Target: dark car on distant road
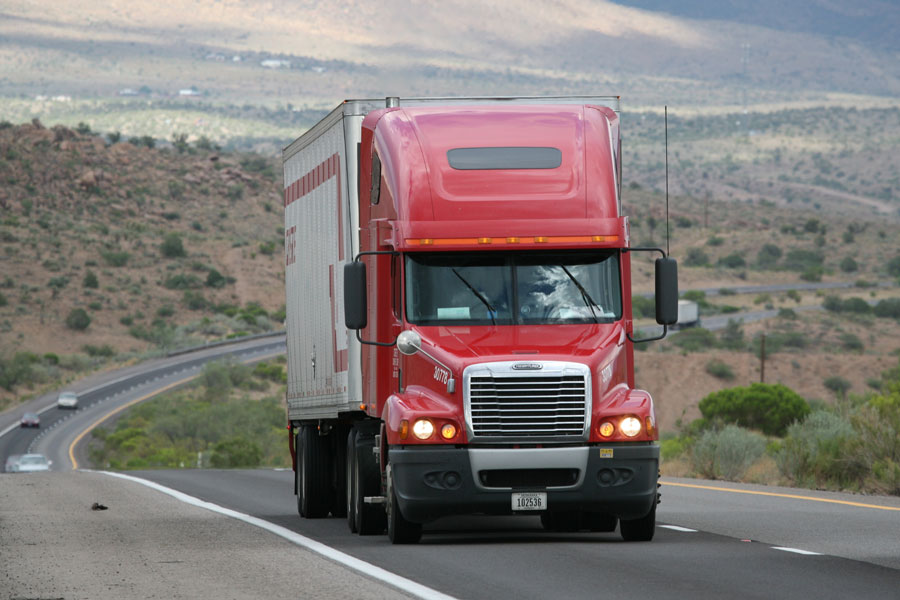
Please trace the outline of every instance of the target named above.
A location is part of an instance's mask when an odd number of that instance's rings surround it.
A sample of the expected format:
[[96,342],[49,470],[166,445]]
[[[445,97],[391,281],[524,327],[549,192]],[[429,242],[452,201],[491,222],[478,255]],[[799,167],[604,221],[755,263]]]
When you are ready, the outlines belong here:
[[29,427],[40,428],[40,418],[38,414],[31,412],[27,412],[23,414],[20,420],[20,426],[23,428]]

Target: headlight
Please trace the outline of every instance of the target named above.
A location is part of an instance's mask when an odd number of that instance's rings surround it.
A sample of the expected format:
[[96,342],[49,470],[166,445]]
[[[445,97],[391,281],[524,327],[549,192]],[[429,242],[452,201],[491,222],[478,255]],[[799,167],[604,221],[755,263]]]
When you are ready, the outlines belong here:
[[635,437],[641,432],[642,426],[641,421],[634,416],[624,417],[620,423],[620,430],[628,437]]
[[418,419],[413,426],[413,433],[419,440],[425,440],[431,437],[434,433],[434,426],[432,422],[426,419]]

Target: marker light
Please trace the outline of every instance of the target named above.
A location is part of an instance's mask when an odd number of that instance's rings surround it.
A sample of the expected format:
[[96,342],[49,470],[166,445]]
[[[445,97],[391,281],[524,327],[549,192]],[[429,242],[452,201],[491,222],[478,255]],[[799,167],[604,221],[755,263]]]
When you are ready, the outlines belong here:
[[600,435],[604,437],[610,437],[614,433],[615,427],[611,422],[605,421],[600,425],[599,430]]
[[409,424],[408,420],[404,419],[400,421],[399,434],[400,439],[404,440],[408,438],[409,432]]
[[442,426],[440,431],[441,435],[444,439],[449,440],[456,436],[457,430],[456,426],[450,423],[447,423]]
[[425,440],[431,437],[434,433],[434,425],[430,420],[424,419],[418,419],[413,426],[413,433],[419,440]]
[[642,424],[640,420],[633,416],[629,416],[622,419],[620,423],[620,429],[627,437],[634,437],[640,433],[642,428]]

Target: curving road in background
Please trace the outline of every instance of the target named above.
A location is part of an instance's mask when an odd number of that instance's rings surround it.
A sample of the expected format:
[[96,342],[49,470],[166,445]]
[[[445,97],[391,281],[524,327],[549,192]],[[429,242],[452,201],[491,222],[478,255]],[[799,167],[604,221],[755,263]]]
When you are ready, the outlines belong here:
[[[349,567],[365,574],[375,568],[410,579],[424,587],[412,593],[400,580],[392,585],[420,597],[492,598],[516,600],[546,598],[856,598],[897,600],[900,596],[900,498],[863,496],[683,479],[664,479],[655,538],[651,543],[625,543],[617,534],[545,533],[536,517],[482,517],[448,518],[427,526],[423,542],[414,546],[391,546],[386,536],[364,537],[350,534],[345,519],[301,520],[297,514],[290,470],[167,470],[136,472],[130,474],[280,527],[358,561]],[[190,380],[201,372],[202,364],[227,354],[246,363],[284,352],[284,338],[271,338],[197,351],[93,377],[74,388],[83,394],[79,411],[60,412],[55,406],[55,396],[39,398],[13,412],[0,415],[0,457],[31,450],[44,453],[54,461],[54,471],[84,465],[85,432],[123,408]],[[26,409],[42,409],[42,430],[19,430],[18,415]],[[316,590],[296,590],[298,598],[316,594]],[[137,483],[116,479],[120,486],[133,486]]]

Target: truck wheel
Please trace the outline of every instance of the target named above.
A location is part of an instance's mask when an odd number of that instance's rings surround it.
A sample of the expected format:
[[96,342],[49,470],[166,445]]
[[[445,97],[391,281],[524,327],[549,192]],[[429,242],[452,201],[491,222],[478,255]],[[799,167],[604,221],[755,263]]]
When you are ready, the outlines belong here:
[[620,531],[622,538],[626,541],[651,541],[653,537],[655,529],[655,525],[656,503],[654,502],[653,506],[648,514],[642,518],[631,520],[620,520]]
[[345,458],[345,496],[346,512],[349,528],[352,533],[358,533],[358,528],[356,518],[356,490],[355,479],[356,463],[355,459],[356,455],[355,449],[356,443],[356,429],[351,429],[347,436]]
[[383,533],[386,525],[386,517],[384,507],[378,504],[368,504],[364,502],[365,496],[377,496],[381,494],[381,476],[379,466],[375,461],[373,452],[374,444],[374,437],[356,434],[354,476],[353,484],[354,492],[353,504],[357,529],[359,535],[375,535]]
[[394,490],[391,471],[391,464],[387,465],[387,508],[386,512],[387,522],[387,530],[389,538],[393,544],[414,544],[420,541],[422,534],[422,525],[408,521],[403,515],[399,507]]
[[311,425],[302,425],[297,441],[298,488],[297,492],[299,513],[306,518],[321,518],[327,516],[332,500],[329,471],[330,463],[327,440],[319,434],[315,427]]

